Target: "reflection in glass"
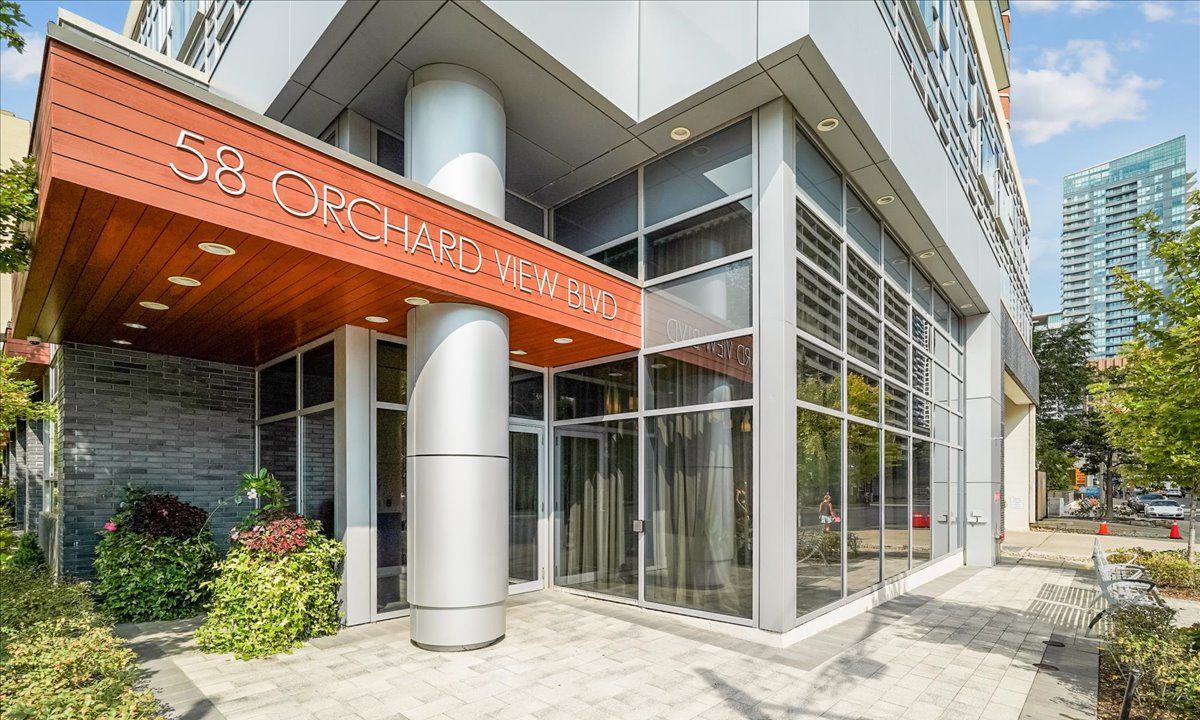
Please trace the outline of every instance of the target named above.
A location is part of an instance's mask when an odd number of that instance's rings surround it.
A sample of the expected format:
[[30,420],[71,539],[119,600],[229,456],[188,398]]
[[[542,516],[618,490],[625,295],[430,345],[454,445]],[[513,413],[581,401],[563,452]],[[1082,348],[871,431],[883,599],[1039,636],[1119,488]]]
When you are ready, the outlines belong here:
[[939,557],[950,551],[950,539],[954,509],[950,502],[949,474],[950,470],[950,449],[944,445],[933,444],[933,478],[932,482],[933,496],[933,539],[934,557]]
[[406,350],[405,346],[391,342],[379,341],[376,345],[376,397],[378,401],[405,404],[407,395]]
[[633,527],[637,514],[638,423],[635,419],[559,427],[555,434],[556,464],[555,520],[556,524],[555,585],[630,598],[638,596],[638,539]]
[[851,292],[871,308],[878,312],[879,308],[879,274],[855,253],[850,253],[847,257],[847,285]]
[[913,472],[912,485],[913,501],[912,530],[913,558],[914,565],[932,558],[932,518],[930,473],[931,467],[931,444],[924,440],[914,440],[913,451]]
[[505,192],[505,214],[504,218],[506,221],[540,236],[545,236],[545,216],[542,208],[530,202],[511,193]]
[[798,616],[841,598],[841,537],[843,526],[841,519],[841,421],[837,418],[801,408],[797,410],[797,574],[796,599]]
[[884,284],[883,303],[884,316],[903,332],[907,332],[909,306],[906,298],[889,285]]
[[259,466],[265,468],[279,480],[291,507],[295,508],[298,496],[297,457],[297,419],[293,417],[258,426]]
[[931,325],[914,309],[912,313],[912,331],[911,335],[914,343],[917,347],[928,352],[931,350]]
[[797,340],[797,399],[835,409],[841,409],[841,361],[802,341]]
[[749,199],[706,212],[647,235],[646,279],[652,279],[747,250],[752,247],[752,218]]
[[514,367],[510,367],[509,404],[509,416],[537,420],[543,419],[544,413],[544,386],[543,382],[544,374],[540,371]]
[[921,435],[927,436],[931,435],[931,406],[928,400],[919,396],[914,395],[912,399],[913,403],[912,420],[912,429],[914,433]]
[[646,483],[645,596],[647,601],[741,617],[751,617],[753,609],[752,460],[752,407],[736,408],[647,418],[646,460],[649,476]]
[[880,581],[880,504],[881,492],[879,471],[880,453],[879,430],[850,421],[847,440],[847,494],[846,498],[847,556],[847,595],[853,594]]
[[901,382],[905,382],[909,376],[908,359],[908,343],[890,329],[886,327],[885,332],[884,355],[884,369],[887,374]]
[[846,315],[847,351],[855,358],[874,367],[879,367],[880,359],[879,339],[880,321],[872,317],[853,302],[847,302]]
[[796,131],[796,180],[799,187],[836,222],[840,224],[842,220],[842,183],[840,175],[807,138],[803,132]]
[[908,429],[908,409],[909,393],[899,388],[888,382],[885,386],[884,411],[886,424],[903,429]]
[[539,437],[537,433],[510,431],[509,436],[509,546],[509,584],[539,580],[538,563]]
[[847,366],[847,399],[849,412],[863,418],[875,421],[879,420],[879,406],[880,396],[879,379],[853,366]]
[[940,292],[934,291],[934,295],[933,316],[938,325],[944,330],[949,332],[949,321],[950,313],[948,301],[942,296]]
[[912,364],[911,385],[914,391],[928,396],[931,392],[932,361],[929,357],[920,351],[914,350],[912,357]]
[[638,402],[637,358],[627,358],[606,363],[558,372],[554,375],[556,419],[563,420],[623,413],[636,411]]
[[752,181],[752,137],[750,121],[746,119],[730,127],[698,140],[646,166],[644,170],[645,225],[650,226],[691,210],[750,188]]
[[889,578],[907,570],[909,566],[909,533],[908,438],[887,431],[885,435],[884,472],[884,579]]
[[810,211],[797,200],[797,249],[807,258],[832,277],[841,280],[841,239],[832,232]]
[[638,277],[638,252],[639,242],[634,238],[590,252],[589,257],[617,271],[633,277]]
[[950,495],[949,506],[952,516],[950,539],[951,550],[956,550],[962,547],[963,524],[957,520],[961,515],[960,510],[962,501],[965,500],[965,490],[963,477],[965,470],[963,463],[963,451],[956,449],[949,450],[950,476],[949,483]]
[[748,399],[753,396],[753,337],[748,335],[709,342],[650,355],[646,359],[648,391],[647,409],[656,409]]
[[881,227],[870,209],[870,205],[863,200],[854,190],[848,190],[847,195],[846,227],[849,235],[861,249],[865,251],[868,257],[878,262],[880,258],[881,236]]
[[303,406],[307,408],[334,401],[334,344],[330,342],[307,351],[302,354],[302,369],[303,375],[302,388]]
[[752,316],[751,289],[751,260],[747,258],[733,263],[647,288],[644,295],[645,338],[647,347],[699,338],[709,335],[750,327]]
[[884,266],[887,273],[903,290],[907,291],[909,286],[909,259],[907,253],[891,235],[884,231]]
[[841,303],[840,292],[801,263],[797,263],[797,327],[802,330],[837,347],[841,348]]
[[376,140],[375,154],[376,158],[376,164],[400,175],[404,175],[404,144],[402,140],[387,132],[377,129],[375,134]]
[[303,416],[303,515],[321,523],[323,533],[332,538],[334,534],[335,476],[334,471],[334,409],[320,411]]
[[920,271],[914,268],[912,278],[913,285],[912,290],[913,297],[916,304],[928,312],[932,312],[932,303],[933,291],[932,282]]
[[377,587],[376,608],[381,614],[407,608],[406,465],[406,412],[396,410],[378,409],[376,415],[376,566]]
[[260,370],[258,375],[259,419],[265,418],[296,410],[296,357],[292,357]]
[[582,254],[591,256],[598,249],[621,237],[635,232],[638,227],[638,185],[636,172],[631,172],[607,184],[554,209],[553,240],[557,243]]

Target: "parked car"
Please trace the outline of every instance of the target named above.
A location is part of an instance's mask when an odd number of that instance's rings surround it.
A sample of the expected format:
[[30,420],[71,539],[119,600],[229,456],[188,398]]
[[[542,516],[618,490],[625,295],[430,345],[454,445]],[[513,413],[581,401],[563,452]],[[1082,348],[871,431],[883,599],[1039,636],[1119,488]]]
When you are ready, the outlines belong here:
[[1102,495],[1100,486],[1085,486],[1080,489],[1080,494],[1082,498],[1094,498],[1099,499]]
[[1166,500],[1165,496],[1158,493],[1145,493],[1132,497],[1129,502],[1130,506],[1137,512],[1144,512],[1146,503],[1151,501],[1162,500]]
[[1183,508],[1174,500],[1154,500],[1146,503],[1145,515],[1149,518],[1183,519],[1185,514]]
[[1173,483],[1164,483],[1164,488],[1161,493],[1168,498],[1182,498],[1184,494],[1181,488]]

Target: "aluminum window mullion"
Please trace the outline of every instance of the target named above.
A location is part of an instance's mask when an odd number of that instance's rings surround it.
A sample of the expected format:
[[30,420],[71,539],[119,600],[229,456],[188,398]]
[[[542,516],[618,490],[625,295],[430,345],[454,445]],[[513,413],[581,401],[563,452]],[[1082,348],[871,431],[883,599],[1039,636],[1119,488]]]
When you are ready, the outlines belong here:
[[695,265],[667,274],[657,276],[651,280],[644,280],[643,289],[648,290],[669,282],[735,263],[753,257],[753,248],[724,256]]
[[[651,225],[642,227],[641,234],[646,235],[685,221],[694,217],[719,208],[752,198],[754,192],[753,181],[751,187],[722,197],[693,208],[664,220],[658,221]],[[644,218],[639,218],[639,222],[643,222]]]
[[751,326],[698,337],[645,348],[641,351],[643,355],[651,355],[677,349],[685,348],[746,336],[753,327]]
[[642,411],[643,417],[655,417],[667,415],[675,415],[690,414],[745,407],[752,407],[754,403],[754,398],[749,399],[700,404],[666,408],[647,409]]

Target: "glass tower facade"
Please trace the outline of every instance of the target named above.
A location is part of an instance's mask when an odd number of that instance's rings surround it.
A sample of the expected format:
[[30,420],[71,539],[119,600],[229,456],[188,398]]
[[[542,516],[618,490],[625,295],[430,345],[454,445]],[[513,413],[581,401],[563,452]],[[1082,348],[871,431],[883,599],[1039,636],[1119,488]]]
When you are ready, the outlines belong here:
[[1182,136],[1067,176],[1063,179],[1063,227],[1061,241],[1062,322],[1092,322],[1092,357],[1114,357],[1123,343],[1131,339],[1134,326],[1141,318],[1115,287],[1115,268],[1123,268],[1159,289],[1163,284],[1163,264],[1151,257],[1149,239],[1133,227],[1134,218],[1153,211],[1163,222],[1165,228],[1180,229],[1186,222],[1186,195],[1189,179],[1186,169],[1186,138]]

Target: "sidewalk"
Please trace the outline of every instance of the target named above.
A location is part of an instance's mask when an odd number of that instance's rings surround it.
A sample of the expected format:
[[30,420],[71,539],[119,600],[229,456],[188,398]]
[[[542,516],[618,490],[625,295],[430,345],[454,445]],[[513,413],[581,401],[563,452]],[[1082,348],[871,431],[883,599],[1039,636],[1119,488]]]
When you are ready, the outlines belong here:
[[1006,531],[1003,549],[1006,556],[1021,559],[1031,559],[1064,562],[1091,566],[1094,543],[1098,537],[1103,548],[1110,552],[1118,549],[1139,547],[1149,550],[1186,550],[1186,540],[1181,540],[1112,536],[1103,536],[1063,532]]

